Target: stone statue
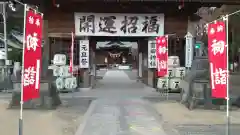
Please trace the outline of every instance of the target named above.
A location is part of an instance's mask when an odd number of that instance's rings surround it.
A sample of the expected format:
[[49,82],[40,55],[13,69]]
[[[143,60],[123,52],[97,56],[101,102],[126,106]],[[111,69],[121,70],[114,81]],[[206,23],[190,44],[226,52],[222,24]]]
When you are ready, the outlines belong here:
[[191,92],[195,89],[192,86],[194,80],[199,79],[209,79],[209,63],[207,57],[196,57],[193,61],[191,70],[188,72],[181,83],[181,87],[183,91],[181,103],[186,103],[190,97],[190,92]]

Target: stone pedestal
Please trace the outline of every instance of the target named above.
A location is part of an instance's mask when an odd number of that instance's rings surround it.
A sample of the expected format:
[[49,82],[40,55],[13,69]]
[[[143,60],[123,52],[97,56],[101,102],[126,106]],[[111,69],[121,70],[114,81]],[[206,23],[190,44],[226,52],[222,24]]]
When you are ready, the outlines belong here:
[[[53,75],[49,73],[49,78],[42,78],[40,82],[40,98],[27,101],[28,102],[24,102],[23,108],[26,109],[54,109],[61,104],[61,100],[60,99],[59,94],[56,88],[53,77],[50,76]],[[18,108],[20,107],[21,93],[21,80],[18,79],[18,80],[13,81],[14,90],[13,91],[12,95],[12,99],[9,105],[9,108]]]
[[80,85],[80,90],[83,91],[87,91],[91,89],[91,78],[90,74],[89,69],[84,69],[82,70],[83,74],[83,81],[81,87]]

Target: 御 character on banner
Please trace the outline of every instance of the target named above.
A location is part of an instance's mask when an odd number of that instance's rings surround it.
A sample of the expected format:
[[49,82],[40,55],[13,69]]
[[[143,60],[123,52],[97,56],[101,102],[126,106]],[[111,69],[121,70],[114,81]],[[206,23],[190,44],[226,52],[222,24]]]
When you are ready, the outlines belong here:
[[212,46],[211,44],[213,54],[216,55],[218,53],[222,54],[224,51],[224,49],[226,45],[224,41],[220,40],[221,41],[217,41],[215,38],[213,41],[212,39]]
[[34,49],[32,50],[36,51],[36,49],[38,46],[38,41],[39,39],[37,37],[37,32],[36,34],[34,31],[33,36],[31,34],[27,35],[27,50]]

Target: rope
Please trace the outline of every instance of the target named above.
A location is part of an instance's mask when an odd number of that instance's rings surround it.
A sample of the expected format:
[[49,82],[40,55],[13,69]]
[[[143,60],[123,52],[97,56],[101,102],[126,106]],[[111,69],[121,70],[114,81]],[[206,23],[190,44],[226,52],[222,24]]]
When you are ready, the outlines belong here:
[[238,13],[240,13],[240,10],[238,10],[236,11],[231,13],[223,16],[217,19],[207,23],[204,25],[207,25],[217,21],[225,18],[228,19],[228,17],[234,15]]

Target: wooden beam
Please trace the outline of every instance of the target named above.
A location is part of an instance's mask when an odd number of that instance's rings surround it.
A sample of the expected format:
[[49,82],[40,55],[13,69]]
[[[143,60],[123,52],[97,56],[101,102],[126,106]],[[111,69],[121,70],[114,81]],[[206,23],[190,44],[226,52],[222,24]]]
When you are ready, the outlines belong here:
[[[149,2],[170,3],[168,2],[180,3],[183,1],[181,0],[117,0],[119,1],[113,0],[68,0],[68,2],[96,2],[102,2],[111,3],[109,2],[114,3],[112,2],[117,3],[130,3],[137,2],[144,3]],[[205,3],[209,4],[210,3],[214,4],[218,3],[223,4],[240,4],[240,1],[238,0],[184,0],[185,3]],[[60,3],[66,0],[55,0]]]
[[164,13],[165,15],[174,16],[187,16],[196,12],[199,7],[204,6],[198,3],[193,3],[185,4],[184,8],[180,10],[178,9],[179,3],[154,3],[150,2],[144,3],[145,4],[139,2],[129,3],[121,3],[123,4],[117,3],[108,3],[98,2],[94,3],[90,2],[87,2],[83,3],[68,3],[60,4],[60,8],[48,8],[48,12],[60,11],[66,13],[81,12],[85,12],[104,13]]

